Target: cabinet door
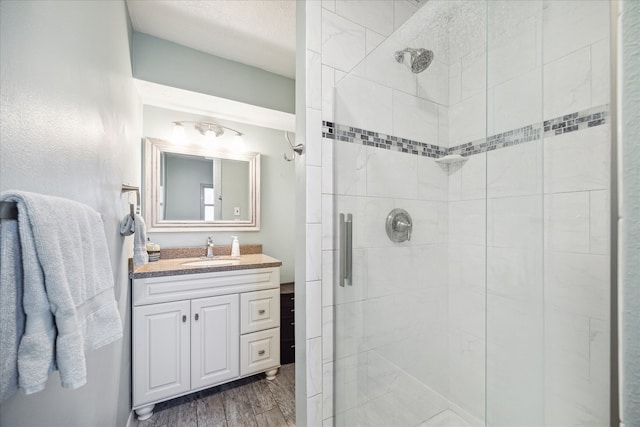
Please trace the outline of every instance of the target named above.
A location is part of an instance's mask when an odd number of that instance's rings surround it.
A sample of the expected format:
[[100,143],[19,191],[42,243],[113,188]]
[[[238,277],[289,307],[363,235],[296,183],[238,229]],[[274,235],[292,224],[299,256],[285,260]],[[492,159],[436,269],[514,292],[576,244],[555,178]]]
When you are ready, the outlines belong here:
[[239,376],[239,299],[238,294],[191,300],[192,325],[191,354],[191,388],[195,389],[224,382]]
[[137,406],[185,392],[190,389],[189,367],[190,325],[190,306],[189,301],[174,302],[134,307],[133,312],[133,406]]

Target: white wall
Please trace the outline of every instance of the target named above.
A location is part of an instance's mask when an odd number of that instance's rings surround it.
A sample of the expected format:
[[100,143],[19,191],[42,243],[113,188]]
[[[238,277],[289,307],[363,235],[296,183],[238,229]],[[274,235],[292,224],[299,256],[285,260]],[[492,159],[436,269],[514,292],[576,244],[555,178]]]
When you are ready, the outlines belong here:
[[[215,245],[231,245],[231,235],[237,235],[241,245],[246,244],[262,244],[264,253],[283,261],[281,272],[281,281],[285,283],[294,281],[294,267],[295,249],[293,245],[294,240],[295,190],[295,170],[293,162],[287,162],[282,158],[283,152],[289,153],[290,149],[284,138],[284,131],[223,120],[216,120],[222,125],[230,127],[244,133],[243,139],[246,151],[261,152],[261,229],[257,231],[231,232],[147,233],[151,240],[166,248],[175,247],[191,247],[202,246],[204,251],[208,235],[213,235]],[[198,115],[151,106],[144,106],[143,131],[144,136],[170,141],[172,136],[172,121],[196,121],[200,120],[211,121],[211,117]],[[189,125],[184,127],[191,142],[198,143],[205,139]],[[227,134],[219,139],[226,139]]]
[[618,141],[620,182],[619,200],[620,218],[618,222],[619,230],[619,287],[621,317],[620,322],[621,331],[620,336],[621,359],[620,368],[621,426],[640,425],[640,362],[638,358],[640,351],[640,287],[636,284],[640,283],[640,197],[640,147],[638,143],[640,136],[640,92],[638,87],[640,63],[640,3],[633,1],[620,2],[621,12],[618,18],[619,32],[622,36],[618,54],[622,59],[619,63],[618,75],[620,89],[619,112],[622,131],[621,137]]
[[1,75],[0,164],[0,190],[26,190],[69,198],[88,204],[102,214],[115,280],[115,293],[125,332],[123,339],[89,354],[87,358],[88,383],[77,390],[61,389],[58,373],[52,374],[44,391],[28,396],[18,394],[1,405],[0,426],[37,426],[54,425],[77,426],[124,426],[130,411],[130,300],[127,262],[133,240],[119,236],[118,225],[127,208],[127,198],[121,194],[121,184],[140,185],[140,142],[141,107],[132,82],[129,42],[131,33],[124,1],[58,1],[4,2],[0,4],[0,71]]

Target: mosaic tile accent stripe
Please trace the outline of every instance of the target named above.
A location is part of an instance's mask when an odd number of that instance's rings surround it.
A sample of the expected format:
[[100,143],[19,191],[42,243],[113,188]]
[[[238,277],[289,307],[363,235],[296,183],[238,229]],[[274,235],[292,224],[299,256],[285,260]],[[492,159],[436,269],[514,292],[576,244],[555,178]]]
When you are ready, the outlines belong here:
[[447,149],[440,146],[384,134],[380,133],[323,121],[322,124],[322,134],[323,138],[333,139],[341,141],[360,144],[384,149],[435,158],[441,157],[447,154]]
[[584,129],[604,124],[609,121],[609,105],[605,105],[573,113],[501,133],[463,144],[447,148],[440,146],[342,125],[326,121],[322,121],[322,134],[323,138],[331,139],[428,157],[439,158],[449,154],[459,154],[465,157],[481,153],[537,140]]

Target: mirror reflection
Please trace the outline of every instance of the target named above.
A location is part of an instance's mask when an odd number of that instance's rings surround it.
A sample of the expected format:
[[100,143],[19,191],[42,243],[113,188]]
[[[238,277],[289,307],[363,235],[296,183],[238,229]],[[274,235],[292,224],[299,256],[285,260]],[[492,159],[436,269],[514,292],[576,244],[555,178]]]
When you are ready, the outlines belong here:
[[145,219],[150,230],[157,231],[188,231],[208,229],[245,230],[259,230],[259,153],[242,153],[214,151],[202,146],[178,146],[162,140],[147,138],[145,142]]

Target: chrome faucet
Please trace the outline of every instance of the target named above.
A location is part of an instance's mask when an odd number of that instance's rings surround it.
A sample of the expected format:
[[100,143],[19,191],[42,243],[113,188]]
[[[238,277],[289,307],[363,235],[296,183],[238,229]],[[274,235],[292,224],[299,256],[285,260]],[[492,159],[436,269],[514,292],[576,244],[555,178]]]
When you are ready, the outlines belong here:
[[214,256],[214,248],[213,237],[211,236],[208,237],[207,246],[207,252],[206,257],[209,258],[213,258]]

